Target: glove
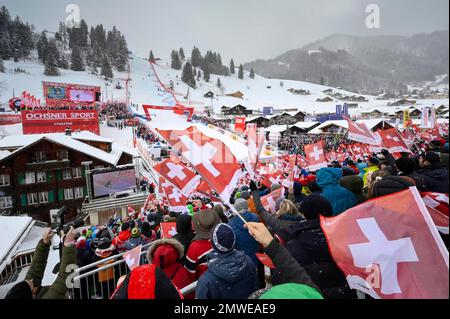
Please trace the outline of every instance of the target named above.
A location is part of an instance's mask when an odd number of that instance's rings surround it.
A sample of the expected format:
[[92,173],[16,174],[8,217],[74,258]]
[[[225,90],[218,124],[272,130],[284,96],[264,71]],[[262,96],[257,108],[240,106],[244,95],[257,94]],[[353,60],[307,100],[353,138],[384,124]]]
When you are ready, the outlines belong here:
[[255,191],[259,190],[258,189],[255,182],[252,180],[250,182],[250,188],[252,192]]

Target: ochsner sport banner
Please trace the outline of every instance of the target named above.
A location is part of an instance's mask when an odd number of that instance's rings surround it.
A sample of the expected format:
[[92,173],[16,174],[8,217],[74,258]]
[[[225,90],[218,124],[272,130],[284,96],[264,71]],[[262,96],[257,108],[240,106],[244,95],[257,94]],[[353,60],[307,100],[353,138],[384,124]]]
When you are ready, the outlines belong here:
[[94,110],[35,110],[33,111],[22,111],[22,116],[23,134],[32,134],[55,133],[63,132],[69,127],[73,132],[78,131],[89,131],[96,134],[100,134],[99,125],[98,112]]

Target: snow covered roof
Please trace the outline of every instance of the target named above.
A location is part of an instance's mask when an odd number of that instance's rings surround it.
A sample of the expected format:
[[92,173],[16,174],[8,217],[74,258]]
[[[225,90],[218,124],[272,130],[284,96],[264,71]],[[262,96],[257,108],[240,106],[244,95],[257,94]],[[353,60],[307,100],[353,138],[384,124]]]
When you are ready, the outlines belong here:
[[286,131],[288,129],[288,125],[273,125],[265,129],[266,132],[278,132],[280,133]]
[[[41,140],[47,140],[64,146],[70,149],[81,152],[87,155],[115,166],[124,152],[133,156],[137,155],[137,151],[126,148],[116,143],[112,143],[112,151],[109,153],[80,141],[72,136],[65,135],[64,133],[54,133],[52,134],[40,134],[8,136],[1,140],[0,141],[0,148],[19,148],[1,160],[3,160],[18,152],[22,151]],[[97,140],[108,140],[92,133]],[[87,140],[90,134],[85,134],[81,136]]]
[[319,124],[319,122],[315,122],[309,121],[311,122],[298,122],[293,125],[294,126],[298,127],[298,128],[307,130],[308,129],[318,124]]
[[6,150],[0,150],[0,160],[4,158],[5,157],[7,157],[10,153],[11,155],[11,152]]
[[11,255],[14,254],[19,245],[21,241],[22,236],[26,230],[32,226],[33,221],[31,217],[5,216],[0,216],[0,230],[1,228],[0,237],[0,272],[3,271],[4,267],[8,264],[8,260]]
[[348,122],[345,120],[328,120],[330,121],[326,121],[309,132],[312,134],[319,134],[323,133],[323,129],[324,129],[330,126],[336,126],[344,128],[344,129],[348,129]]

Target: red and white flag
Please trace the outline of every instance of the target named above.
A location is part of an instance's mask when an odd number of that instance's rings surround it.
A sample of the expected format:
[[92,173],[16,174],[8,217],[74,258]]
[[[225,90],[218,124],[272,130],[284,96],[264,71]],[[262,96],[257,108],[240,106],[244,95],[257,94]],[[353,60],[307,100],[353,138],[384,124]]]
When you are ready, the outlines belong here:
[[269,212],[273,214],[276,213],[276,201],[284,195],[284,188],[282,187],[262,197],[261,198],[261,202],[265,209]]
[[161,237],[162,238],[171,238],[177,235],[176,224],[176,222],[162,222],[164,223],[160,223]]
[[131,250],[127,251],[122,257],[125,261],[131,271],[132,271],[140,265],[140,257],[142,249],[142,245],[138,245],[140,246],[137,246]]
[[306,154],[306,160],[307,160],[309,164],[308,169],[311,171],[316,171],[320,169],[320,168],[327,167],[327,163],[324,152],[323,147],[323,143],[324,142],[320,141],[319,142],[312,144],[306,145],[304,146],[304,150]]
[[256,165],[257,165],[262,148],[264,144],[264,129],[258,129],[256,124],[247,124],[247,136],[248,156],[248,160],[249,166],[247,169],[249,172],[252,179],[255,174]]
[[209,185],[213,190],[217,192],[224,201],[228,201],[233,191],[237,184],[242,173],[240,164],[227,146],[222,141],[207,136],[201,133],[196,127],[192,126],[185,130],[158,130],[160,134],[177,152],[181,153],[183,159],[190,163],[194,168]]
[[164,179],[163,178],[163,182],[161,185],[162,189],[166,196],[168,203],[168,204],[172,211],[179,212],[183,212],[187,210],[187,204],[188,198],[181,193],[178,188],[177,188],[170,183]]
[[193,192],[200,182],[201,177],[194,172],[190,169],[175,156],[171,156],[171,157],[158,164],[153,167],[154,170],[179,189],[183,195],[188,196]]
[[156,195],[153,193],[149,193],[149,194],[146,199],[142,208],[145,212],[146,211],[150,208],[151,203],[155,201],[156,199]]
[[383,147],[387,149],[390,153],[402,152],[411,153],[411,151],[407,146],[402,137],[399,133],[395,128],[390,128],[392,129],[384,130],[379,130],[378,132],[380,135],[382,139],[383,143]]
[[428,210],[433,221],[439,232],[448,235],[449,233],[449,198],[448,194],[428,192],[423,192],[425,193],[421,193],[423,200]]
[[329,218],[321,217],[321,226],[326,236],[330,251],[336,263],[345,274],[351,288],[360,290],[374,298],[391,299],[426,299],[449,298],[449,254],[417,189],[413,187],[404,191],[371,200],[348,210],[344,214]]
[[275,172],[277,173],[267,174],[263,175],[262,184],[269,188],[274,184],[280,184],[281,186],[281,181],[283,180],[283,176],[281,172]]
[[377,142],[373,134],[367,127],[364,123],[357,123],[353,121],[349,118],[345,116],[342,117],[348,122],[348,139],[356,141],[362,143],[372,145],[377,145]]

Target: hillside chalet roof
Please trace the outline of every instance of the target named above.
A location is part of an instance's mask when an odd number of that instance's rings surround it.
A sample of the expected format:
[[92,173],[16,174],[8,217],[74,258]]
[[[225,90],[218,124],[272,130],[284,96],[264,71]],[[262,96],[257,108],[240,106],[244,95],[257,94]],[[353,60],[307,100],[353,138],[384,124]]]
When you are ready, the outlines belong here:
[[[312,134],[319,134],[323,133],[323,129],[325,129],[331,126],[335,126],[343,128],[347,130],[348,130],[348,122],[345,120],[331,120],[323,123],[318,126],[309,132]],[[370,131],[371,130],[380,124],[385,120],[382,119],[369,119],[365,120],[357,120],[356,123],[364,123],[367,127]]]
[[[4,139],[0,140],[0,149],[6,149],[13,150],[10,154],[0,159],[0,161],[4,161],[29,148],[33,145],[43,140],[46,140],[52,143],[58,144],[68,148],[82,153],[99,160],[115,166],[118,162],[124,153],[134,156],[138,156],[136,150],[126,148],[116,143],[112,143],[112,149],[109,153],[95,147],[89,145],[71,136],[66,135],[63,133],[53,133],[50,134],[13,135],[5,137]],[[102,140],[103,138],[92,133],[94,135],[93,139],[87,139],[89,134],[82,135],[86,141]]]

